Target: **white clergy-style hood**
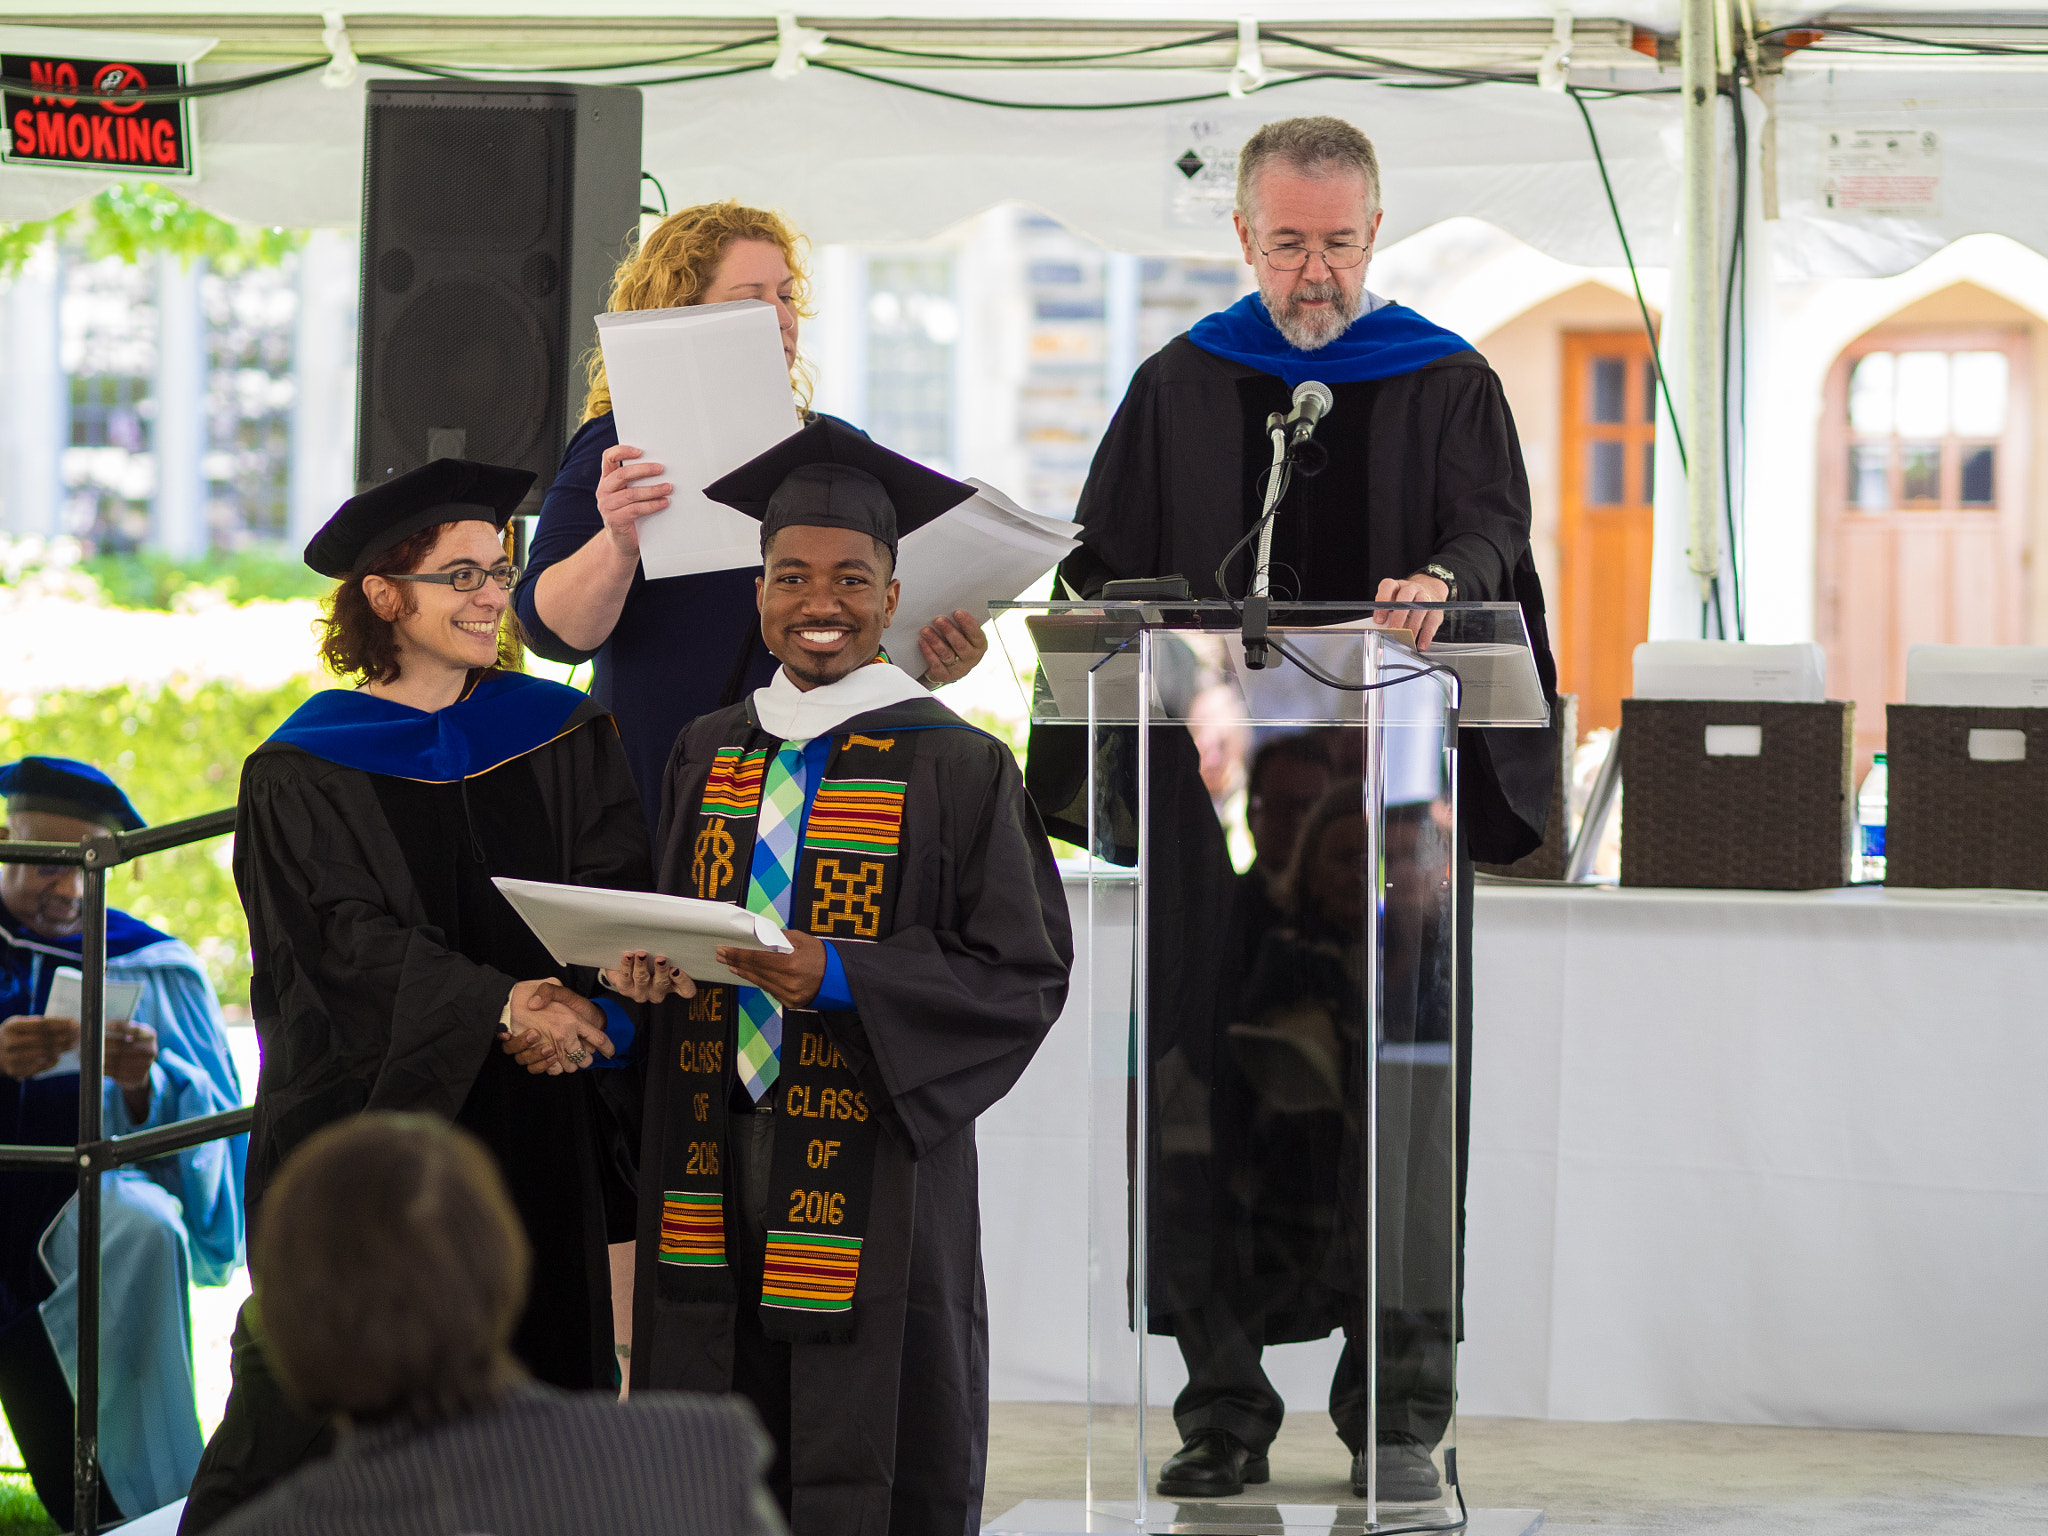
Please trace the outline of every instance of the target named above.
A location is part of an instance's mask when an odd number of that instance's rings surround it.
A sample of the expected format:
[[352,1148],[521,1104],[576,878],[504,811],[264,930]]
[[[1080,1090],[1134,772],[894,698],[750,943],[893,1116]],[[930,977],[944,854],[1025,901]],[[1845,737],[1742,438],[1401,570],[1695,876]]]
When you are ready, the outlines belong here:
[[798,688],[785,669],[778,669],[771,683],[752,694],[757,718],[764,729],[789,743],[802,743],[831,730],[848,719],[873,710],[926,695],[927,689],[890,661],[882,660],[858,668],[839,681],[806,691]]

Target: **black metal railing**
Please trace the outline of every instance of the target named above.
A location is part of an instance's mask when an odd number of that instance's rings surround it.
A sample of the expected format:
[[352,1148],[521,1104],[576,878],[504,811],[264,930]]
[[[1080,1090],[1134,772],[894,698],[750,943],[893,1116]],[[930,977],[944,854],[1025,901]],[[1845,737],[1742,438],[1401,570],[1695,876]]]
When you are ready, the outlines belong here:
[[232,832],[236,815],[232,808],[165,825],[67,843],[0,841],[0,862],[79,866],[83,874],[78,1141],[74,1147],[0,1144],[0,1171],[74,1170],[78,1195],[78,1312],[74,1455],[74,1530],[78,1536],[98,1536],[101,1479],[98,1455],[101,1243],[101,1173],[248,1131],[253,1116],[248,1108],[234,1110],[111,1138],[103,1136],[103,1064],[105,1019],[107,871],[138,857]]

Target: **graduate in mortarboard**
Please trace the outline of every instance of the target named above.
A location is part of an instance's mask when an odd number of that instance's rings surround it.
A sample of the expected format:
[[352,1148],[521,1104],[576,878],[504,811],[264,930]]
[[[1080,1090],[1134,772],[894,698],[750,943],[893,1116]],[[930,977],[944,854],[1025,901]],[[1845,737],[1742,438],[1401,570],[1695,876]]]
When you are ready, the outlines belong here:
[[632,1386],[741,1392],[756,1404],[780,1451],[771,1478],[799,1536],[852,1532],[957,1533],[978,1529],[987,1433],[988,1340],[981,1268],[974,1119],[1013,1086],[1062,1009],[1072,957],[1067,907],[1051,852],[1010,750],[937,702],[883,651],[898,595],[893,573],[898,538],[968,497],[971,490],[823,420],[708,488],[708,495],[762,519],[761,638],[780,665],[770,685],[685,727],[667,766],[657,888],[771,913],[791,938],[793,953],[721,951],[720,958],[753,986],[699,986],[653,1010],[634,1311]]
[[[242,1173],[245,1138],[235,1136],[103,1175],[99,1450],[103,1474],[102,1519],[134,1518],[181,1496],[200,1457],[189,1321],[189,1286],[226,1284],[242,1259]],[[0,1173],[0,1401],[40,1497],[61,1530],[74,1525],[72,1449],[78,1315],[76,1177],[62,1171]],[[104,1134],[119,1135],[237,1108],[242,1093],[213,988],[192,948],[121,910],[106,912],[107,979],[141,988],[135,1004],[105,1026]],[[0,1143],[72,1146],[78,1141],[79,1020],[50,1011],[58,971],[82,966],[83,880],[77,865],[0,864]],[[118,785],[88,763],[33,755],[0,767],[5,839],[65,843],[141,828],[144,821]]]
[[[524,472],[444,458],[351,499],[310,542],[306,563],[338,582],[328,602],[321,650],[331,669],[361,686],[316,693],[247,760],[241,782],[234,866],[252,946],[251,1006],[264,1054],[247,1173],[252,1222],[261,1224],[263,1191],[291,1150],[323,1125],[364,1110],[410,1110],[448,1117],[478,1134],[497,1158],[533,1249],[533,1282],[512,1350],[537,1380],[570,1389],[616,1383],[606,1242],[632,1238],[630,1146],[614,1103],[636,1113],[638,1092],[602,1088],[628,1074],[583,1070],[624,1061],[631,1021],[615,1001],[593,1002],[595,973],[560,968],[490,883],[494,875],[638,890],[650,884],[644,817],[610,716],[581,692],[499,667],[502,628],[517,572],[504,551],[501,530],[533,479]],[[261,1272],[234,1337],[235,1390],[197,1478],[182,1530],[200,1530],[329,1443],[331,1430],[297,1413],[268,1369],[260,1337]],[[524,1046],[538,1072],[511,1059]]]

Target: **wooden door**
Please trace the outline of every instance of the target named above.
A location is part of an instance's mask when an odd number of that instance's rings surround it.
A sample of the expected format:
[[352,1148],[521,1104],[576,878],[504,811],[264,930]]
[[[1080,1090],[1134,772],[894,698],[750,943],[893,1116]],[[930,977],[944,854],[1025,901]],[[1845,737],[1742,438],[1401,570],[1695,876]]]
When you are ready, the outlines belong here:
[[2023,332],[2001,329],[1901,329],[1875,331],[1845,350],[1828,377],[1820,444],[1818,634],[1828,653],[1828,696],[1855,700],[1858,771],[1884,743],[1884,705],[1905,700],[1906,649],[1914,643],[2012,645],[2024,640],[2023,578],[2028,403],[2027,354]]
[[1564,333],[1560,476],[1558,659],[1561,691],[1576,693],[1579,733],[1619,726],[1621,699],[1631,691],[1634,646],[1647,639],[1650,599],[1656,400],[1650,345],[1642,330],[1607,333]]

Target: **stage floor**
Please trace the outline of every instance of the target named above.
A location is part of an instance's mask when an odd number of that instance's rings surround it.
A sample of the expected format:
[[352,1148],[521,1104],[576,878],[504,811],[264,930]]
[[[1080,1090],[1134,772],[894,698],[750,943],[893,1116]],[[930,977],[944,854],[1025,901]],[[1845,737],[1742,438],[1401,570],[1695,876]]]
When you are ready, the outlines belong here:
[[[2048,1527],[2048,1438],[1838,1430],[1660,1422],[1593,1423],[1466,1417],[1459,1424],[1459,1459],[1467,1503],[1493,1517],[1512,1511],[1544,1511],[1542,1536],[1654,1536],[1696,1531],[1728,1536],[1862,1536],[1875,1531],[1969,1532],[1969,1536],[2037,1536]],[[1083,1494],[1083,1409],[1068,1404],[993,1404],[985,1519],[993,1522],[1027,1500],[1077,1502]],[[1260,1503],[1319,1506],[1348,1503],[1348,1458],[1324,1413],[1292,1412],[1271,1453],[1273,1481],[1257,1491]],[[1168,1412],[1157,1410],[1149,1435],[1169,1453],[1176,1445]]]

